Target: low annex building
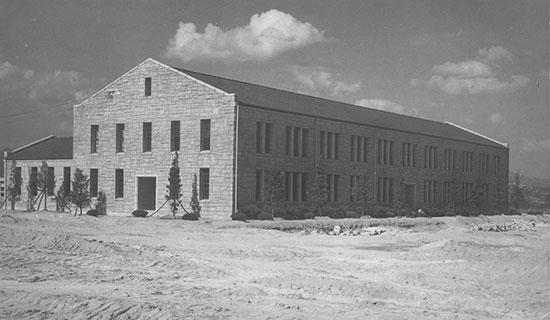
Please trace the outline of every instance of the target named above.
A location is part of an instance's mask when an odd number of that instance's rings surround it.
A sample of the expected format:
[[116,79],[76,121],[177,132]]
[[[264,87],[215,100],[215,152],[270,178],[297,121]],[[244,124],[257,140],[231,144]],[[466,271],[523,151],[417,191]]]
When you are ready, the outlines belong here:
[[451,182],[460,185],[461,202],[469,203],[474,186],[481,185],[487,205],[505,207],[506,203],[499,203],[499,197],[507,199],[509,149],[507,145],[448,122],[444,123],[372,109],[171,67],[149,58],[81,103],[74,106],[73,137],[63,138],[51,136],[15,150],[5,155],[6,178],[11,160],[17,161],[16,183],[21,190],[21,208],[28,194],[25,183],[44,160],[51,168],[52,193],[80,167],[90,178],[90,192],[93,197],[101,190],[106,194],[108,214],[129,215],[134,209],[157,210],[164,202],[169,169],[174,152],[179,152],[184,203],[190,198],[193,175],[197,174],[199,194],[203,217],[227,220],[236,209],[252,203],[262,202],[265,175],[267,171],[281,171],[285,173],[286,202],[300,203],[309,201],[311,183],[320,165],[326,170],[329,202],[346,204],[354,200],[352,191],[359,176],[368,176],[372,201],[380,205],[393,205],[398,186],[403,187],[407,203],[413,208],[443,206],[447,199]]

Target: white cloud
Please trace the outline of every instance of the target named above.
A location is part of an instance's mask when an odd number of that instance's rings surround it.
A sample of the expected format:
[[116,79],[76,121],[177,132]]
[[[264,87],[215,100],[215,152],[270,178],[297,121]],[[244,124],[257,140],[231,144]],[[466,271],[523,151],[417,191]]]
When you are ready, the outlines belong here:
[[361,82],[347,83],[336,78],[332,73],[321,67],[310,67],[292,66],[290,69],[295,80],[300,84],[302,91],[304,91],[318,95],[336,97],[341,97],[348,94],[356,92],[361,88]]
[[493,46],[491,47],[486,49],[484,48],[479,50],[479,55],[481,59],[486,61],[489,62],[493,62],[501,59],[505,59],[510,60],[513,58],[513,54],[505,48],[501,46]]
[[494,77],[476,77],[472,78],[444,77],[437,75],[433,75],[426,83],[427,88],[438,88],[443,91],[450,94],[456,95],[464,93],[476,94],[485,93],[498,93],[505,90],[512,91],[516,90],[527,85],[530,79],[522,75],[511,76],[510,81],[501,81]]
[[[495,62],[502,59],[512,59],[513,55],[506,49],[500,46],[496,46],[485,49],[479,49],[479,57],[461,62],[447,62],[443,64],[432,67],[432,75],[430,79],[424,83],[427,88],[437,88],[446,93],[455,95],[464,94],[474,94],[491,93],[493,94],[506,91],[510,92],[526,86],[529,82],[529,78],[523,75],[513,75],[508,79],[501,80],[502,75],[498,77],[494,73],[491,65],[496,65]],[[412,86],[418,86],[420,82],[417,78],[410,81]]]
[[458,77],[484,77],[491,76],[492,72],[491,67],[483,63],[478,61],[471,60],[457,63],[447,62],[441,65],[434,66],[432,69],[432,73],[443,75],[450,75]]
[[197,32],[197,26],[193,23],[180,22],[177,32],[169,42],[166,53],[167,57],[179,59],[184,62],[196,59],[235,61],[264,60],[275,56],[283,52],[305,46],[309,44],[325,40],[324,31],[320,31],[309,23],[299,21],[291,15],[274,9],[262,13],[253,15],[248,25],[238,27],[225,31],[217,26],[210,24],[206,26],[203,33]]
[[407,108],[400,104],[393,102],[389,100],[381,99],[364,99],[360,100],[356,100],[355,104],[360,106],[372,108],[380,110],[392,112],[402,114],[415,116],[419,116],[420,114],[418,110],[414,108]]
[[501,125],[506,123],[504,116],[499,112],[495,112],[490,115],[489,119],[493,124],[497,125]]
[[4,61],[4,62],[0,64],[0,79],[3,79],[9,75],[17,72],[17,68],[14,65],[7,61]]
[[82,100],[92,94],[94,90],[99,87],[103,81],[100,79],[95,79],[82,76],[80,73],[73,71],[67,71],[57,70],[52,73],[42,73],[36,76],[30,87],[29,98],[32,100],[47,103],[51,103],[63,101],[75,100],[77,101]]

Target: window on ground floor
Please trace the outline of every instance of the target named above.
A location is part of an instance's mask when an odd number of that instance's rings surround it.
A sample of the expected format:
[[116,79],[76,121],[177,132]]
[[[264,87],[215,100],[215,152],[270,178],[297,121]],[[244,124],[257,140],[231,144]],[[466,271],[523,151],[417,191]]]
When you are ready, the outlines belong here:
[[98,193],[98,169],[90,169],[90,197],[97,197]]
[[115,169],[115,199],[118,198],[123,198],[124,196],[124,173],[123,169]]
[[209,178],[210,174],[209,173],[209,168],[200,168],[199,177],[199,185],[200,183],[199,190],[199,199],[201,200],[205,200],[209,199],[209,187],[210,183],[209,182]]

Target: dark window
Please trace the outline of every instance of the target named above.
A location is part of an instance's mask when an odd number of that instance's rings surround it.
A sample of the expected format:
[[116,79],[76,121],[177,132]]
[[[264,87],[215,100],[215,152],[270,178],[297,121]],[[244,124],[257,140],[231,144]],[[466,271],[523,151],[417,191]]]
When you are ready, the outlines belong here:
[[116,124],[116,152],[124,152],[124,135],[125,125],[123,124]]
[[292,132],[293,134],[292,127],[290,126],[286,126],[285,129],[285,155],[289,156],[291,155],[292,137]]
[[171,133],[170,144],[171,146],[170,151],[179,151],[180,149],[180,121],[171,121]]
[[264,174],[264,170],[256,170],[256,182],[255,197],[256,201],[263,201],[264,180],[265,178]]
[[47,177],[46,184],[47,194],[48,196],[52,196],[54,195],[55,181],[55,176],[54,167],[48,167],[47,170]]
[[335,202],[339,201],[338,196],[339,179],[339,175],[335,175],[329,174],[326,176],[327,180],[327,192],[328,190],[327,196],[327,200],[330,202]]
[[16,195],[21,195],[21,188],[22,180],[21,171],[21,167],[16,167],[15,170],[14,183],[14,187]]
[[285,200],[288,201],[298,202],[302,201],[306,201],[307,195],[307,174],[302,172],[285,172]]
[[199,181],[200,179],[199,198],[200,200],[207,199],[209,199],[209,168],[200,168],[200,174]]
[[123,198],[124,196],[124,173],[123,169],[115,169],[115,198]]
[[152,81],[151,77],[146,77],[145,80],[145,96],[151,96],[151,87]]
[[256,152],[258,153],[271,154],[271,144],[272,128],[272,124],[263,122],[256,122]]
[[29,182],[29,190],[32,197],[36,196],[37,195],[38,187],[37,189],[38,175],[38,168],[36,167],[31,167],[31,178],[30,176],[31,182]]
[[320,131],[320,146],[319,151],[322,158],[325,158],[326,152],[326,132],[324,131]]
[[377,179],[377,201],[380,203],[391,203],[393,200],[393,178],[388,178],[382,177]]
[[150,152],[152,149],[152,123],[150,122],[144,122],[143,125],[142,149],[143,152]]
[[99,125],[91,125],[90,132],[90,152],[93,153],[97,153],[98,139],[98,137]]
[[386,165],[388,164],[393,165],[394,163],[394,141],[393,141],[381,139],[378,140],[377,153],[377,163]]
[[98,169],[90,169],[90,197],[97,197],[98,193]]
[[70,193],[71,187],[71,167],[64,167],[63,174],[63,182],[64,194],[67,195]]
[[200,123],[200,149],[201,151],[206,150],[210,150],[211,125],[211,120],[209,119],[202,119]]
[[429,203],[431,204],[436,203],[437,185],[437,181],[433,180],[424,180],[424,203]]

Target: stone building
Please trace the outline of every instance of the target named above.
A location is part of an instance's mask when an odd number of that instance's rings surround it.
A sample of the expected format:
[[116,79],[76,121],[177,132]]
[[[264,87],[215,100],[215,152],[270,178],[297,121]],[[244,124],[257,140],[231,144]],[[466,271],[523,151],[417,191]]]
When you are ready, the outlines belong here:
[[[12,160],[17,161],[20,185],[24,186],[27,178],[44,159],[51,167],[58,188],[77,166],[90,176],[92,197],[102,190],[106,194],[108,214],[127,215],[137,208],[154,211],[163,204],[170,164],[175,152],[179,152],[184,203],[190,198],[193,175],[197,175],[203,217],[226,220],[236,208],[262,201],[265,174],[270,171],[284,171],[286,202],[309,202],[312,180],[321,166],[327,177],[329,202],[348,203],[354,200],[352,191],[360,177],[367,177],[373,202],[383,205],[393,205],[398,189],[403,191],[407,202],[412,208],[442,206],[449,198],[451,185],[458,186],[461,202],[470,202],[473,188],[479,188],[487,205],[496,206],[500,198],[507,199],[509,149],[507,145],[448,122],[444,123],[372,109],[171,67],[149,58],[75,107],[73,138],[48,137],[7,154],[5,166]],[[28,195],[23,186],[22,200]]]

